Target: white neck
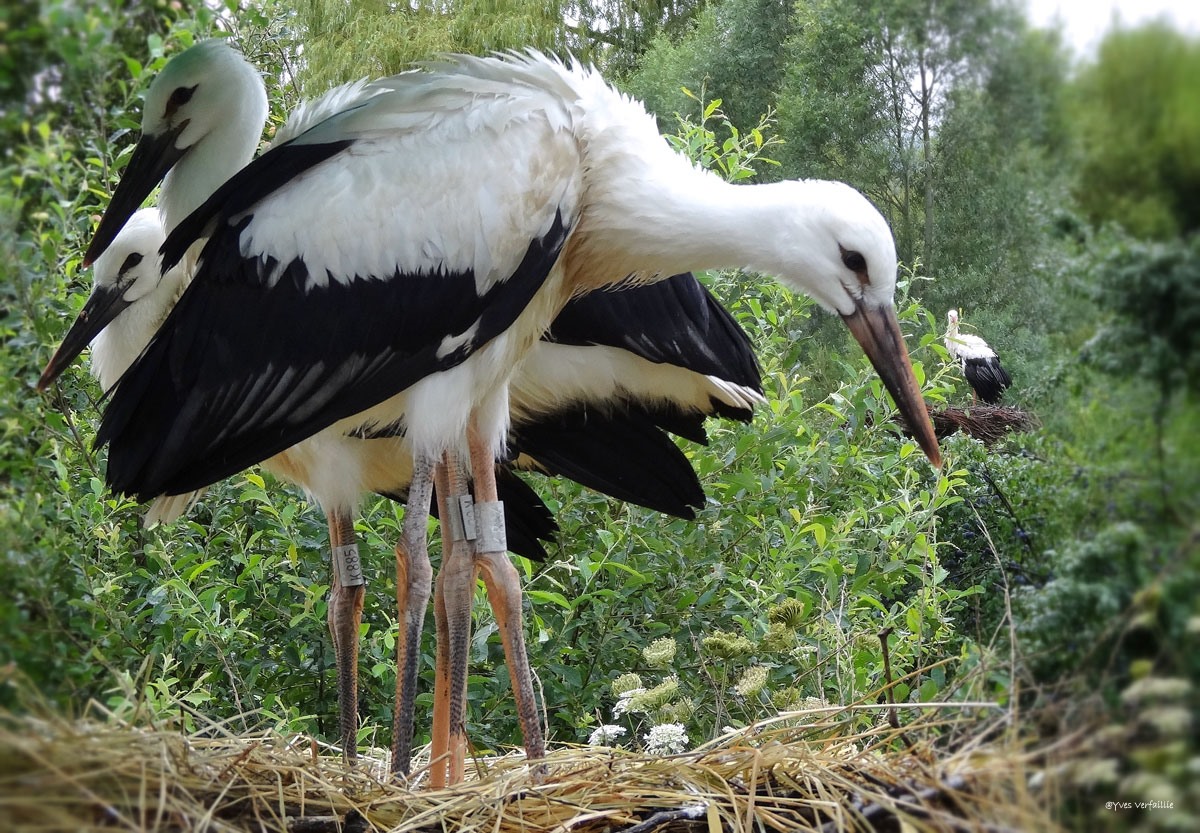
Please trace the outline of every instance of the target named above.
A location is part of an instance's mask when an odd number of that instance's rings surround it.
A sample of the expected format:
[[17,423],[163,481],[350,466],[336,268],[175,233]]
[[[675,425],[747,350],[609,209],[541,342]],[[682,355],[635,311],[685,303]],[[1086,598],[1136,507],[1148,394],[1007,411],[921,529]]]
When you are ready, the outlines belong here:
[[818,181],[734,185],[682,161],[658,175],[608,180],[617,184],[593,190],[581,224],[576,263],[590,289],[635,273],[645,277],[721,268],[745,268],[775,276],[791,287],[807,293],[826,306],[833,306],[816,276],[828,270],[838,256],[836,245],[818,226],[823,217],[822,200],[826,187],[843,185]]
[[100,383],[102,390],[106,391],[113,386],[145,348],[175,304],[183,288],[183,270],[176,268],[165,273],[153,291],[135,301],[97,335],[92,342],[91,363],[92,374]]

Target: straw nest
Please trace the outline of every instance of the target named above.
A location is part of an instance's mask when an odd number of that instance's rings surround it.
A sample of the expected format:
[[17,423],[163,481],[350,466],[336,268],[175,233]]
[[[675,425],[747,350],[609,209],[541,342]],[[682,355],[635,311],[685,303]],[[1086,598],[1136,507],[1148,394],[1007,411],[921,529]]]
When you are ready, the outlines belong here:
[[[943,439],[961,431],[987,445],[991,445],[1003,439],[1006,434],[1032,431],[1041,426],[1034,414],[1015,407],[990,405],[981,402],[967,409],[950,406],[940,409],[935,409],[926,404],[938,438]],[[897,420],[906,434],[911,436],[911,432],[902,415],[897,415]]]
[[691,833],[795,831],[1053,830],[1056,826],[1027,785],[1035,772],[1034,757],[1011,738],[1010,716],[961,706],[901,711],[919,718],[903,728],[889,727],[882,710],[828,708],[793,713],[722,737],[687,754],[660,758],[601,748],[562,748],[548,755],[545,774],[535,774],[520,755],[475,762],[466,784],[437,792],[422,787],[420,774],[407,787],[388,778],[386,753],[369,755],[352,768],[308,737],[270,733],[234,736],[216,724],[188,735],[162,727],[134,726],[93,706],[83,719],[0,712],[0,819],[5,830],[257,831],[455,831],[487,833]]

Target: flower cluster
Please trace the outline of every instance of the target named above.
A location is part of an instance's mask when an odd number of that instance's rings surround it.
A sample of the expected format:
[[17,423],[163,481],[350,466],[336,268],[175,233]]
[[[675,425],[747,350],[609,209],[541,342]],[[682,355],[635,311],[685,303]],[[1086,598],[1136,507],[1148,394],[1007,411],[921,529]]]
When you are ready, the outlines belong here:
[[668,637],[664,637],[652,641],[649,646],[645,647],[642,652],[642,656],[648,667],[658,670],[665,669],[671,666],[675,659],[677,648],[675,640]]
[[627,730],[623,726],[608,724],[603,724],[592,732],[589,737],[588,744],[594,746],[608,746],[627,733]]
[[680,754],[688,748],[689,740],[684,725],[677,723],[667,723],[652,727],[644,737],[646,751],[651,754],[659,755]]
[[767,686],[769,669],[761,664],[746,669],[738,682],[734,687],[735,693],[743,697],[752,697],[758,694]]

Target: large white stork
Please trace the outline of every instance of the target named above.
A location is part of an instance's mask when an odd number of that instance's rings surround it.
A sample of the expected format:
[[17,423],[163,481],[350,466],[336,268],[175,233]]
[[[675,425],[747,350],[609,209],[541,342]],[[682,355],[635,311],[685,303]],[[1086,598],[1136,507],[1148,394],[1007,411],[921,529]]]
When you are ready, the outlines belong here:
[[[690,519],[704,496],[687,459],[661,429],[705,443],[703,421],[710,413],[747,421],[761,395],[752,351],[744,332],[689,274],[666,281],[617,293],[595,293],[570,302],[513,380],[513,417],[509,446],[515,459],[498,471],[498,490],[503,501],[510,551],[539,561],[547,555],[538,539],[549,540],[556,528],[548,508],[508,467],[563,475],[617,498]],[[162,273],[158,252],[166,237],[157,209],[143,209],[135,213],[93,265],[93,291],[38,383],[43,388],[52,382],[91,340],[92,371],[104,390],[111,389],[152,338],[187,283],[181,264]],[[404,500],[411,484],[412,453],[403,438],[388,437],[347,442],[339,452],[359,456],[356,468],[369,477],[360,488]],[[335,604],[330,604],[328,622],[338,664],[340,729],[347,756],[354,758],[357,703],[358,606],[352,624],[338,620]],[[321,504],[322,495],[313,493],[304,461],[320,451],[305,452],[308,440],[262,463],[277,477],[294,480]],[[171,522],[192,502],[195,495],[157,497],[146,515],[148,523]],[[650,310],[654,319],[668,317],[671,326],[647,331],[641,325]],[[334,519],[345,513],[329,509],[331,535],[339,534]],[[701,371],[711,369],[745,384]],[[614,446],[631,452],[627,455],[612,455]],[[700,371],[679,365],[688,361]]]
[[[568,477],[617,498],[689,518],[704,496],[687,459],[658,427],[703,442],[703,419],[714,412],[748,421],[754,401],[762,395],[748,338],[690,275],[679,275],[659,287],[638,291],[638,302],[601,298],[576,302],[558,329],[569,343],[539,345],[539,368],[561,368],[558,376],[524,374],[513,390],[517,466]],[[362,438],[389,434],[366,425],[348,431],[344,425],[328,428],[263,462],[278,477],[298,484],[326,511],[333,563],[328,619],[337,661],[341,740],[349,758],[355,755],[358,636],[365,582],[352,526],[361,492],[373,491],[406,500],[412,473],[412,452],[403,437],[363,444]],[[160,197],[167,225],[180,220],[252,156],[266,111],[266,93],[254,68],[220,41],[211,41],[178,55],[152,89],[146,122],[199,108],[209,118],[199,126],[218,128],[206,145],[197,140],[187,154],[148,140],[139,144],[129,167],[164,167],[169,170]],[[99,332],[98,365],[114,369],[106,389],[149,340],[185,282],[186,268],[171,268],[154,294],[142,276],[156,273],[148,261],[140,271],[97,260],[96,290],[38,383],[44,389]],[[512,551],[535,558],[545,554],[537,540],[551,535],[555,527],[544,505],[522,481],[503,472],[499,485]],[[353,84],[296,110],[275,139],[282,143],[340,108],[341,101],[358,88]],[[155,497],[146,516],[149,522],[174,520],[196,496],[193,492]],[[119,248],[133,258],[154,232],[153,214],[139,214]],[[95,237],[86,260],[97,256],[120,227],[124,211],[113,209]],[[397,716],[400,760],[407,761],[412,719],[406,711]],[[175,86],[171,76],[208,80],[197,105],[190,104],[196,86]],[[416,690],[415,650],[404,674],[404,691]],[[130,185],[123,184],[114,196],[114,206],[129,205]],[[230,118],[215,125],[206,106],[221,107]],[[673,322],[673,328],[647,327],[655,316]],[[612,455],[607,449],[618,444],[628,450],[626,457]],[[120,313],[122,325],[100,330]]]
[[959,314],[957,309],[950,309],[947,315],[948,326],[944,342],[951,357],[958,361],[965,377],[973,392],[973,396],[989,404],[999,404],[1006,389],[1012,385],[1011,377],[1001,364],[997,353],[984,339],[978,336],[959,332]]
[[[485,58],[458,57],[416,72],[347,87],[321,101],[319,121],[242,168],[171,232],[163,253],[168,268],[204,239],[194,279],[151,345],[120,382],[105,413],[97,441],[110,444],[108,484],[117,491],[149,497],[187,492],[234,473],[329,427],[403,431],[414,449],[414,483],[401,544],[408,581],[398,592],[407,627],[397,648],[405,659],[429,596],[423,522],[435,464],[440,497],[476,535],[450,535],[436,589],[439,653],[434,715],[434,760],[449,756],[449,778],[461,778],[470,600],[476,576],[482,574],[502,636],[529,757],[545,754],[522,631],[518,576],[507,556],[494,485],[494,461],[504,453],[511,375],[571,296],[622,283],[646,283],[694,269],[741,265],[769,273],[841,315],[872,361],[932,461],[940,458],[893,308],[896,255],[887,222],[862,195],[842,183],[810,181],[734,186],[696,168],[665,145],[646,110],[608,86],[596,72],[531,53]],[[164,69],[149,92],[142,137],[88,255],[96,254],[172,164],[176,176],[198,176],[203,163],[184,168],[189,159],[216,156],[246,82],[222,74],[231,53],[210,47]],[[460,502],[465,460],[475,476],[474,509]]]
[[[93,263],[93,291],[39,381],[40,388],[49,385],[91,340],[91,370],[104,390],[111,389],[149,342],[187,284],[182,264],[163,272],[160,268],[159,249],[167,237],[156,208],[137,211],[110,245]],[[352,760],[356,753],[358,627],[361,620],[361,597],[352,607],[337,603],[345,598],[345,586],[355,584],[335,558],[328,622],[338,668],[339,726],[344,753]],[[498,488],[503,495],[512,552],[540,561],[547,556],[539,540],[551,540],[557,528],[549,509],[523,481],[505,471],[498,479]],[[400,440],[359,440],[346,443],[340,451],[353,454],[358,469],[367,475],[361,489],[391,496],[406,495],[411,481],[411,453]],[[326,508],[333,552],[353,535],[353,513],[348,509],[321,502],[332,499],[319,491],[319,479],[311,476],[308,459],[331,464],[332,460],[321,460],[322,449],[307,441],[264,461],[263,466],[280,478],[294,481]],[[671,442],[655,443],[657,430],[638,425],[626,428],[642,439],[639,429],[645,430],[646,456],[663,467],[661,481],[688,491],[694,476],[688,463],[659,454],[665,445],[671,452],[678,451]],[[156,498],[145,515],[148,525],[175,520],[198,496],[194,493]],[[597,434],[613,428],[615,423],[606,423]],[[530,460],[530,467],[540,465],[536,456]],[[600,478],[613,472],[590,472]],[[540,428],[535,421],[529,430]]]

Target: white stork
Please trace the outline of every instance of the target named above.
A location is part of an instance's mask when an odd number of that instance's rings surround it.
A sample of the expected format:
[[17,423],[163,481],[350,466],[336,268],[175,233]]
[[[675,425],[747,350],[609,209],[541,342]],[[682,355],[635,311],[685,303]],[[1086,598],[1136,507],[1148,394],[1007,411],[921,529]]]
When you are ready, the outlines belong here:
[[1011,377],[1001,364],[998,354],[984,339],[978,336],[959,332],[959,314],[955,308],[948,311],[948,326],[944,342],[951,357],[958,361],[975,397],[993,405],[1000,403],[1005,390],[1012,385]]
[[[43,374],[38,387],[49,385],[91,340],[92,372],[105,391],[111,388],[147,345],[177,300],[187,281],[181,264],[162,273],[158,252],[166,237],[157,209],[144,209],[134,214],[110,245],[94,262],[92,293]],[[356,755],[358,626],[361,620],[361,590],[350,606],[337,603],[346,597],[345,586],[354,584],[337,560],[338,549],[353,541],[353,512],[322,502],[332,499],[319,491],[319,480],[308,473],[315,467],[306,463],[333,464],[332,455],[309,440],[262,462],[275,476],[298,483],[326,509],[335,561],[327,619],[338,665],[339,725],[345,755],[352,760]],[[510,541],[511,551],[540,561],[546,554],[538,539],[550,540],[556,529],[551,514],[537,495],[515,476],[500,477],[498,486],[505,496],[506,522],[515,531]],[[411,453],[401,441],[348,440],[335,453],[349,454],[366,478],[361,488],[389,495],[406,495],[411,478]],[[147,525],[173,522],[196,498],[199,492],[155,498],[146,515]],[[660,461],[669,471],[663,478],[664,482],[680,475],[680,463],[670,460]]]
[[[747,421],[761,393],[756,365],[747,336],[689,274],[632,293],[581,299],[569,305],[549,342],[539,343],[530,362],[536,373],[520,373],[512,391],[515,466],[564,476],[619,499],[690,519],[703,501],[703,492],[689,462],[659,427],[703,443],[703,419],[714,413]],[[361,426],[352,432],[330,427],[263,462],[276,477],[298,484],[326,511],[334,566],[328,618],[337,661],[341,739],[348,758],[355,757],[358,635],[365,582],[352,529],[360,494],[367,490],[406,500],[412,473],[412,452],[403,437],[364,444],[359,437],[372,432]],[[94,366],[107,368],[100,381],[108,390],[151,338],[185,284],[183,267],[169,269],[157,291],[143,276],[154,276],[162,233],[156,211],[139,212],[112,245],[130,257],[149,257],[139,271],[118,270],[111,247],[96,262],[96,289],[38,383],[44,389],[95,336]],[[160,196],[167,222],[193,209],[255,151],[258,135],[248,125],[265,121],[266,94],[255,70],[221,41],[209,41],[174,58],[169,66],[188,78],[217,53],[219,72],[202,94],[235,111],[214,142],[184,155],[146,141],[138,145],[130,167],[171,164]],[[499,484],[512,551],[532,558],[545,557],[538,538],[548,538],[556,528],[544,505],[522,481],[504,472]],[[330,113],[355,84],[295,111],[275,140],[282,143]],[[146,516],[148,523],[171,522],[196,498],[192,492],[155,497]],[[156,78],[149,98],[160,97],[164,116],[189,106],[195,87],[169,85]],[[89,260],[121,226],[107,219],[89,250]],[[129,186],[122,185],[112,199],[116,206],[126,200]],[[623,458],[608,452],[614,444],[629,451]],[[415,689],[415,651],[408,679]],[[218,142],[223,154],[204,157]],[[104,326],[120,314],[120,326]],[[398,758],[408,759],[407,740]],[[411,728],[411,716],[397,721]],[[145,121],[153,122],[153,104]]]
[[[465,460],[474,474],[477,504],[460,518],[478,531],[473,540],[451,536],[437,584],[438,667],[434,715],[434,760],[447,753],[451,780],[463,775],[466,665],[471,599],[476,574],[482,574],[500,628],[529,757],[545,754],[522,632],[519,579],[507,557],[494,484],[494,460],[504,452],[511,375],[571,296],[618,284],[654,282],[674,273],[726,266],[748,267],[774,275],[841,316],[866,352],[933,462],[941,461],[894,311],[895,249],[886,221],[862,195],[842,183],[811,181],[735,186],[696,168],[665,145],[646,110],[608,86],[595,71],[530,53],[487,58],[457,57],[417,72],[341,88],[313,108],[322,118],[240,170],[172,231],[163,252],[167,268],[205,238],[194,279],[152,344],[120,382],[105,413],[97,441],[111,445],[107,481],[116,491],[144,496],[187,492],[234,473],[332,425],[341,431],[360,429],[364,421],[408,436],[414,453],[414,486],[401,545],[408,582],[397,593],[406,614],[398,649],[405,660],[427,601],[429,566],[422,523],[435,463],[441,500],[458,508]],[[232,52],[210,47],[164,69],[148,93],[143,135],[87,257],[95,255],[173,163],[177,177],[200,177],[206,164],[182,165],[219,154],[248,82],[227,71]],[[432,781],[445,780],[439,762]]]
[[[617,498],[690,519],[704,495],[687,459],[657,426],[704,443],[703,419],[714,413],[747,421],[758,399],[757,370],[746,335],[691,276],[681,275],[660,283],[616,293],[594,293],[569,304],[514,378],[511,444],[517,468],[567,476]],[[141,353],[174,305],[186,283],[182,265],[161,272],[158,251],[166,237],[157,209],[143,209],[135,213],[93,265],[93,292],[38,383],[45,388],[91,340],[92,373],[107,391]],[[498,481],[511,551],[539,561],[546,557],[539,539],[550,539],[556,526],[541,499],[505,468]],[[401,438],[359,440],[344,447],[363,458],[358,468],[371,476],[362,488],[402,500],[411,485],[412,452]],[[339,726],[347,756],[354,758],[357,705],[357,619],[348,634],[340,633],[331,604],[329,626],[339,664]],[[293,459],[308,441],[263,462],[277,478],[293,479],[309,492],[305,467]],[[156,498],[146,516],[148,524],[173,521],[196,498],[191,494]],[[639,316],[657,304],[678,324],[667,332],[638,330]],[[688,349],[708,356],[708,368],[749,382],[744,385],[680,366]],[[617,444],[635,453],[619,457],[610,451]],[[705,365],[703,355],[692,364]]]

